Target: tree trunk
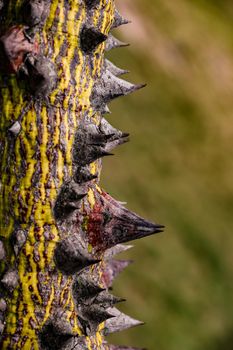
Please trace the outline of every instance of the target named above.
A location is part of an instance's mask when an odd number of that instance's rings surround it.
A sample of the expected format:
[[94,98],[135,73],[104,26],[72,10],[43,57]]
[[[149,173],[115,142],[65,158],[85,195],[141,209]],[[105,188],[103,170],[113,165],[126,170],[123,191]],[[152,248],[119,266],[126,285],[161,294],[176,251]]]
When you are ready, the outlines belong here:
[[121,313],[114,306],[120,299],[111,295],[108,290],[117,274],[127,265],[127,261],[115,260],[114,255],[130,247],[121,244],[161,231],[163,226],[150,223],[131,212],[101,189],[98,185],[101,167],[101,158],[110,154],[113,148],[127,141],[129,135],[112,127],[103,116],[108,110],[107,104],[116,97],[128,94],[142,87],[127,82],[117,77],[125,72],[104,59],[104,51],[124,45],[108,33],[112,28],[127,23],[115,9],[114,0],[0,0],[0,33],[0,155],[1,159],[0,224],[1,294],[0,307],[1,349],[58,350],[127,349],[122,347],[107,345],[104,336],[112,332],[119,331],[141,323]]

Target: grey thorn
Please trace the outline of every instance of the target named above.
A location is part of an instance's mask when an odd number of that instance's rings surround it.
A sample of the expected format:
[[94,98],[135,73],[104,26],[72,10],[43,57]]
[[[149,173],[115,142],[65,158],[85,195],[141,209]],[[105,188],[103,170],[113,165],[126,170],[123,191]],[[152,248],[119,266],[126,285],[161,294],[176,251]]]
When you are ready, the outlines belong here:
[[5,300],[6,299],[1,298],[0,301],[0,312],[5,312],[7,308],[7,304]]
[[118,332],[134,327],[145,324],[142,322],[132,318],[116,309],[117,308],[112,308],[108,310],[110,311],[109,312],[116,317],[114,317],[106,321],[105,326],[103,331],[104,335],[107,335],[113,333]]
[[121,244],[117,244],[117,245],[111,248],[106,250],[104,254],[105,259],[110,259],[114,256],[121,253],[126,251],[134,247],[132,246],[134,245],[127,245]]
[[2,259],[3,261],[6,256],[6,254],[3,242],[1,240],[0,243],[0,262]]
[[119,26],[131,23],[131,22],[132,21],[128,20],[121,15],[118,10],[115,10],[114,16],[114,20],[113,23],[111,27],[111,29],[119,27]]
[[74,298],[75,298],[78,305],[81,305],[92,299],[97,297],[99,293],[100,293],[106,290],[100,286],[101,285],[96,284],[84,274],[84,276],[83,277],[81,273],[76,279],[73,285],[73,290]]
[[98,259],[96,259],[89,254],[86,250],[78,235],[73,235],[68,237],[62,241],[57,243],[57,245],[55,249],[54,256],[55,263],[58,269],[67,275],[72,275],[80,271],[86,267],[99,263],[101,261]]
[[129,46],[129,44],[121,41],[113,36],[114,35],[110,34],[109,35],[105,43],[105,51],[107,51],[107,52],[113,49],[123,47]]
[[114,281],[120,273],[124,271],[129,265],[133,263],[133,261],[131,260],[126,260],[110,259],[112,260],[107,260],[107,261],[105,265],[103,276],[103,282],[106,287],[106,288],[110,288],[112,285]]
[[100,305],[101,307],[106,309],[110,307],[112,307],[116,304],[126,301],[126,299],[118,297],[115,296],[111,294],[107,291],[103,291],[94,299],[93,303],[96,304]]
[[29,89],[35,97],[43,99],[52,91],[56,84],[57,80],[57,73],[56,68],[53,62],[46,57],[41,55],[37,56],[28,55],[25,61],[22,72],[22,78],[26,80]]
[[74,174],[74,181],[80,185],[87,182],[94,180],[98,178],[98,176],[97,174],[93,174],[91,173],[88,165],[81,167],[77,167]]
[[11,292],[17,287],[18,283],[18,274],[16,270],[8,270],[4,275],[1,281],[1,282],[8,291]]
[[72,328],[70,324],[63,315],[65,310],[63,310],[46,322],[43,327],[39,334],[40,345],[42,350],[48,350],[52,349],[54,350],[67,349],[71,349],[73,344],[73,340],[76,335],[73,333]]
[[81,31],[80,34],[80,44],[81,48],[84,53],[88,54],[95,50],[97,47],[99,45],[104,42],[107,38],[107,36],[96,29],[97,28],[92,27],[84,26]]
[[26,24],[30,27],[41,26],[43,25],[48,15],[49,11],[49,1],[45,0],[44,1],[38,0],[26,0],[23,5],[21,10],[24,23],[25,24]]
[[18,255],[21,249],[25,243],[27,238],[27,235],[25,231],[21,229],[16,229],[13,233],[12,238],[12,242],[15,254]]
[[111,101],[119,97],[128,95],[146,86],[145,84],[140,84],[136,85],[119,78],[113,75],[110,71],[106,70],[103,74],[100,80],[95,83],[91,96],[92,106],[99,110],[102,110],[102,106]]
[[109,308],[107,311],[106,309],[94,304],[94,305],[89,306],[85,306],[81,307],[81,313],[83,318],[87,321],[90,326],[92,332],[98,331],[97,330],[98,326],[105,321],[115,317],[115,315],[110,312],[109,313]]
[[65,183],[62,187],[59,194],[58,194],[54,208],[54,216],[57,221],[64,219],[67,217],[80,207],[81,201],[87,194],[88,193],[85,193],[83,188],[73,181],[72,181]]
[[104,114],[111,114],[111,112],[107,104],[105,105],[104,106],[101,110],[101,113]]
[[107,59],[105,59],[105,65],[106,69],[116,76],[121,76],[121,75],[129,73],[129,71],[127,70],[122,69],[113,64],[112,62]]
[[14,136],[16,136],[20,133],[21,129],[21,124],[17,121],[7,130]]

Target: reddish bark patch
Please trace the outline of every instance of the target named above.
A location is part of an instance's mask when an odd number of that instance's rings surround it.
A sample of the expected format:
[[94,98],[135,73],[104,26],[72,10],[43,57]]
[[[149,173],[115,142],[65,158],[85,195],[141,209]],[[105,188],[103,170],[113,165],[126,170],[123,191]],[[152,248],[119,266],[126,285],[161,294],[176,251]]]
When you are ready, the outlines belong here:
[[87,231],[89,243],[94,247],[101,247],[103,244],[103,233],[102,235],[103,227],[103,218],[105,207],[101,206],[97,201],[91,213],[89,214]]
[[17,73],[21,65],[22,65],[27,54],[31,53],[32,54],[39,54],[39,46],[37,41],[30,42],[28,38],[25,35],[24,30],[27,28],[23,26],[13,26],[6,31],[0,38],[0,69],[9,74]]

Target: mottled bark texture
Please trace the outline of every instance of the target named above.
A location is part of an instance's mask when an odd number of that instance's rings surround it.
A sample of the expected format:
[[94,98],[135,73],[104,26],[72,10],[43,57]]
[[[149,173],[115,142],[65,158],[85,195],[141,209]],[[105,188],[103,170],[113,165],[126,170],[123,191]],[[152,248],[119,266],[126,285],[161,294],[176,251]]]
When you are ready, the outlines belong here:
[[109,155],[115,147],[127,141],[129,135],[112,127],[102,115],[108,111],[107,104],[116,97],[128,94],[140,88],[119,78],[125,71],[118,68],[104,58],[104,51],[126,45],[109,34],[111,29],[128,22],[115,10],[114,0],[2,0],[0,4],[0,155],[1,162],[0,213],[0,271],[1,275],[0,290],[0,349],[55,350],[116,350],[127,348],[108,345],[104,338],[107,334],[140,324],[117,310],[114,305],[122,300],[111,295],[109,290],[115,277],[130,262],[113,259],[116,254],[130,247],[121,244],[161,231],[163,227],[146,221],[128,210],[120,203],[112,198],[98,186],[101,167],[101,157]]

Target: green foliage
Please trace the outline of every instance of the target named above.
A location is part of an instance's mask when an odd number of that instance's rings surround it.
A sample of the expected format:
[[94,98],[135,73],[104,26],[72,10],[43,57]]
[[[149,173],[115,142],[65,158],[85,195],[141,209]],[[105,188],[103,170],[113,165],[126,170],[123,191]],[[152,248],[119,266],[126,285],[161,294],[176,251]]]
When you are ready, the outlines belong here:
[[131,133],[131,143],[116,151],[118,156],[104,161],[103,186],[120,200],[128,202],[128,207],[153,220],[157,219],[166,226],[165,234],[136,242],[136,248],[126,255],[136,260],[134,267],[127,270],[119,280],[115,293],[129,298],[124,310],[138,318],[146,321],[146,326],[116,335],[115,341],[160,350],[233,350],[233,260],[232,256],[233,232],[233,72],[233,6],[231,1],[149,0],[126,1],[123,10],[127,10],[127,3],[133,11],[131,30],[126,27],[122,30],[122,39],[133,42],[130,49],[117,50],[112,58],[118,65],[131,70],[130,78],[136,82],[148,82],[147,88],[112,105],[113,115],[109,118],[114,125]]

